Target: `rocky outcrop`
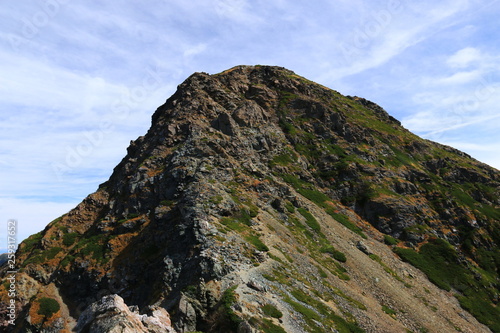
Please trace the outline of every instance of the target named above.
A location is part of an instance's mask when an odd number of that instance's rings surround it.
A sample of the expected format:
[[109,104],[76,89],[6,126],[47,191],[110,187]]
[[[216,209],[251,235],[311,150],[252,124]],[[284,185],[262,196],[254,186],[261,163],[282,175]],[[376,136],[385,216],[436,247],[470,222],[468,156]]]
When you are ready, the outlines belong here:
[[90,305],[80,316],[75,331],[78,332],[97,332],[120,333],[138,333],[142,332],[149,333],[175,333],[175,331],[171,326],[170,316],[167,311],[161,308],[152,308],[148,309],[149,314],[139,314],[136,308],[128,307],[120,296],[116,295],[110,295],[104,297],[99,301]]
[[[219,74],[194,73],[153,115],[150,131],[131,143],[123,160],[116,166],[109,180],[74,209],[22,243],[16,255],[19,261],[18,328],[28,330],[70,329],[76,320],[78,331],[110,330],[201,332],[319,332],[452,331],[459,326],[463,331],[488,332],[483,323],[496,330],[499,271],[499,201],[500,173],[449,147],[426,141],[407,131],[381,107],[359,97],[347,97],[279,67],[239,66]],[[9,303],[7,289],[0,285],[0,302]],[[455,275],[439,274],[441,267],[449,267]]]

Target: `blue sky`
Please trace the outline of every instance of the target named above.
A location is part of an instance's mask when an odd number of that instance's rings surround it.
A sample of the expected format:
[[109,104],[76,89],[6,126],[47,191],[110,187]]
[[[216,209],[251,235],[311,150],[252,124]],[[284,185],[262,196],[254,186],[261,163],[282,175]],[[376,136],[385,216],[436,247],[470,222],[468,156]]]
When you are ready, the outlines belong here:
[[500,170],[500,20],[500,1],[457,0],[431,1],[390,0],[383,1],[345,0],[330,1],[240,0],[216,0],[112,1],[27,0],[1,3],[0,8],[0,218],[0,248],[4,247],[8,219],[18,219],[18,241],[43,229],[47,223],[71,209],[109,177],[113,168],[124,156],[129,142],[146,133],[154,110],[166,100],[183,80],[196,71],[217,73],[239,64],[260,64],[284,66],[299,74],[345,94],[364,97],[379,104],[416,134],[457,148]]

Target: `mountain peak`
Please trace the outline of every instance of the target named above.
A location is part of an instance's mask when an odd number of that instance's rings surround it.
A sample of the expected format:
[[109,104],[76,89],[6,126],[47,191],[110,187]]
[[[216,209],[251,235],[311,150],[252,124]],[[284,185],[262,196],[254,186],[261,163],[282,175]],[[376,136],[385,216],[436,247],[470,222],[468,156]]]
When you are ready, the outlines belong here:
[[[25,330],[48,330],[107,331],[119,326],[146,332],[338,332],[451,331],[457,328],[477,332],[497,331],[500,254],[499,172],[453,149],[420,138],[405,129],[381,107],[361,97],[349,97],[308,80],[284,68],[272,66],[238,66],[218,74],[194,73],[177,90],[154,114],[149,132],[131,143],[123,160],[119,163],[108,180],[78,206],[20,244],[17,256],[20,264],[18,276],[17,324]],[[8,304],[8,289],[0,289],[1,302]]]

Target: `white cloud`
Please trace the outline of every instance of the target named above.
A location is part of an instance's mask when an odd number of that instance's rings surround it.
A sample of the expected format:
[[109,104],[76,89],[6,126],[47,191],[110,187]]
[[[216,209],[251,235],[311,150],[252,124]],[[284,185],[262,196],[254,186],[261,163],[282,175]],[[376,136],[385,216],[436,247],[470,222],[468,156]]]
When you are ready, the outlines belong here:
[[235,20],[239,22],[246,21],[251,21],[255,20],[255,18],[248,9],[250,7],[249,3],[245,0],[217,0],[215,4],[215,12],[223,18],[226,19]]
[[477,85],[471,87],[458,89],[455,93],[451,94],[446,88],[448,86],[440,87],[439,91],[431,92],[415,95],[413,100],[420,110],[405,117],[402,122],[406,128],[426,136],[464,128],[472,125],[481,124],[485,126],[496,126],[500,131],[500,123],[498,119],[500,116],[496,110],[500,102],[500,98],[497,93],[500,89],[499,84],[491,84],[485,87],[476,82]]
[[457,130],[466,127],[479,124],[488,123],[492,121],[496,121],[500,118],[500,114],[495,115],[485,116],[480,116],[465,120],[462,116],[462,118],[458,115],[454,118],[450,117],[447,122],[443,122],[439,124],[439,128],[426,133],[427,136],[431,136],[439,133]]
[[373,8],[363,22],[352,28],[352,32],[347,39],[339,42],[339,48],[342,59],[340,67],[336,67],[322,77],[322,81],[328,79],[334,81],[378,67],[401,54],[406,50],[434,36],[436,32],[447,27],[452,23],[448,21],[467,8],[467,1],[455,1],[438,6],[434,4],[422,3],[397,2],[399,6],[391,7],[389,2],[386,8]]
[[7,104],[48,109],[57,108],[71,110],[70,112],[83,112],[94,107],[108,107],[114,99],[118,98],[127,91],[127,87],[121,84],[116,84],[109,82],[102,78],[61,68],[46,62],[7,53],[1,51],[0,60],[3,64],[3,74],[0,78],[0,92],[4,96],[2,102]]
[[[265,64],[282,65],[333,88],[348,87],[364,97],[372,96],[384,107],[391,105],[399,111],[406,127],[454,143],[480,143],[471,139],[472,132],[500,132],[498,118],[493,118],[500,102],[499,65],[498,48],[493,39],[485,37],[495,35],[498,24],[481,16],[492,10],[493,6],[484,9],[479,1],[412,2],[408,1],[369,2],[364,0],[330,2],[326,1],[304,2],[277,1],[219,0],[214,2],[174,0],[166,1],[151,1],[143,3],[120,1],[112,3],[84,2],[68,2],[31,36],[26,36],[26,22],[43,9],[44,4],[24,2],[7,6],[0,16],[0,70],[0,120],[2,127],[0,134],[0,177],[4,203],[13,204],[13,210],[39,210],[43,202],[54,202],[46,208],[57,210],[57,202],[74,202],[96,189],[98,183],[106,179],[124,154],[129,141],[146,132],[152,112],[174,92],[175,86],[194,71],[218,72],[238,64]],[[30,233],[36,232],[51,219],[57,217],[58,213],[50,217],[22,216],[25,226],[35,225]],[[53,164],[71,164],[61,181],[54,172]],[[68,156],[80,148],[80,162],[68,163]],[[103,124],[113,127],[108,131],[99,130]],[[483,134],[486,140],[495,141],[495,136]],[[27,199],[26,194],[34,195],[38,200]],[[12,37],[17,37],[18,44],[12,46]],[[464,145],[470,151],[476,147]]]
[[68,202],[64,203],[30,199],[0,198],[0,216],[5,220],[0,223],[2,226],[0,230],[0,249],[5,249],[7,244],[6,231],[6,224],[9,219],[14,219],[18,221],[17,241],[20,242],[27,237],[44,229],[47,224],[51,221],[66,213],[76,206],[77,202]]
[[[452,141],[448,141],[447,144],[458,149],[471,150],[472,150],[480,152],[488,152],[497,151],[500,153],[500,146],[497,144],[480,144],[468,142]],[[500,154],[496,155],[500,156]]]
[[481,70],[474,70],[470,71],[465,71],[454,73],[453,75],[446,77],[442,78],[438,78],[435,82],[435,84],[456,85],[469,83],[475,81],[479,79],[483,73],[483,71]]
[[183,53],[184,56],[187,57],[191,57],[199,54],[204,52],[207,48],[208,47],[207,43],[202,43],[195,45],[186,49]]
[[[473,137],[480,131],[484,133],[485,129],[500,133],[500,124],[498,110],[500,103],[500,85],[499,74],[500,58],[484,52],[479,48],[474,48],[467,46],[447,56],[436,62],[435,67],[442,69],[422,76],[412,88],[417,92],[413,94],[413,101],[417,107],[417,111],[404,117],[403,122],[406,127],[428,138],[438,141],[447,140],[452,136]],[[453,140],[460,143],[470,151],[477,152],[477,150],[466,145],[464,140]],[[499,141],[499,137],[493,137],[489,140]],[[444,77],[442,73],[450,73]]]
[[471,47],[467,47],[458,51],[447,59],[446,61],[449,66],[453,68],[464,68],[468,66],[473,63],[476,63],[484,59],[484,57],[478,49]]

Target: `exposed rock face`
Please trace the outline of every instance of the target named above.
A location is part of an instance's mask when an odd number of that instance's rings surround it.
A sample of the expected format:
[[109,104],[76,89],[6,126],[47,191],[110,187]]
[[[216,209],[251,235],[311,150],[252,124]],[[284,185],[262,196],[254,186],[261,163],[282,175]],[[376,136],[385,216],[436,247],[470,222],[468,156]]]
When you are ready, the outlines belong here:
[[[42,232],[21,243],[17,256],[20,261],[17,326],[22,331],[49,331],[57,329],[84,331],[185,332],[360,332],[449,331],[478,332],[498,331],[498,308],[500,253],[499,172],[453,149],[417,137],[406,130],[382,108],[364,99],[344,96],[279,67],[240,66],[216,75],[195,73],[154,113],[149,133],[131,143],[126,156],[114,170],[109,180],[69,213],[50,223]],[[3,285],[0,289],[1,301],[8,305],[7,291]],[[58,308],[45,308],[55,300]]]
[[120,296],[116,295],[105,296],[97,302],[90,305],[80,316],[75,331],[78,332],[98,332],[121,333],[136,333],[140,332],[151,333],[175,333],[170,322],[170,317],[167,311],[161,308],[154,309],[150,309],[151,315],[140,315],[136,312],[131,311]]

